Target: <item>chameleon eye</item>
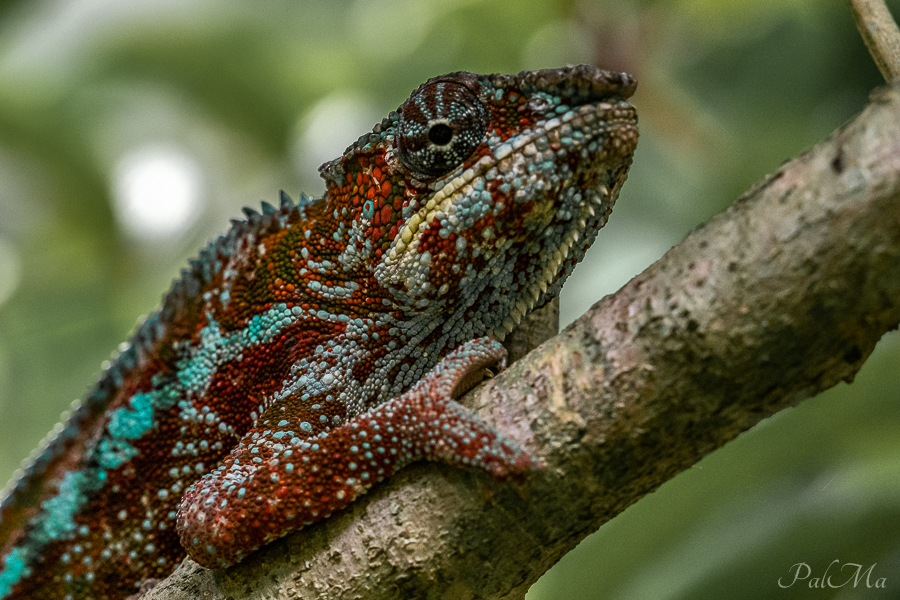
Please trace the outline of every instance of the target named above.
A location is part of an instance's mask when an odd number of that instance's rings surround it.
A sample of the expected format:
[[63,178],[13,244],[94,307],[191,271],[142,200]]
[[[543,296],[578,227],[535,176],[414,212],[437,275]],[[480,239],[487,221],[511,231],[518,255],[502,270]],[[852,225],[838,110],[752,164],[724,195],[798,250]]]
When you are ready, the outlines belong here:
[[436,145],[441,146],[447,145],[452,140],[453,134],[453,130],[447,125],[443,123],[437,123],[429,129],[428,137],[431,142]]
[[443,81],[426,84],[415,91],[399,110],[398,141],[399,157],[404,166],[418,176],[425,178],[435,178],[450,172],[468,159],[484,138],[487,131],[489,115],[479,99],[471,90],[462,84]]

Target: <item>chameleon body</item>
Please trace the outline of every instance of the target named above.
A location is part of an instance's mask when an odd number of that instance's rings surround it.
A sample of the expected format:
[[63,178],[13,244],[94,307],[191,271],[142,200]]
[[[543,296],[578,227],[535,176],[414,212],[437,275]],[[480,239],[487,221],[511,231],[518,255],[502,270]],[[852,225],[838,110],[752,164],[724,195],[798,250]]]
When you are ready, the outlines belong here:
[[528,311],[553,297],[603,225],[625,178],[637,140],[636,112],[626,100],[636,87],[632,76],[581,66],[508,75],[459,72],[431,79],[337,159],[319,168],[328,189],[323,199],[292,201],[283,193],[279,208],[265,203],[202,252],[173,284],[159,311],[148,317],[101,375],[98,382],[7,489],[0,514],[0,598],[122,599],[137,592],[143,582],[166,577],[187,554],[211,569],[236,563],[265,543],[337,511],[375,483],[414,460],[429,459],[479,467],[500,478],[529,471],[538,463],[451,398],[485,365],[504,361],[500,342]]

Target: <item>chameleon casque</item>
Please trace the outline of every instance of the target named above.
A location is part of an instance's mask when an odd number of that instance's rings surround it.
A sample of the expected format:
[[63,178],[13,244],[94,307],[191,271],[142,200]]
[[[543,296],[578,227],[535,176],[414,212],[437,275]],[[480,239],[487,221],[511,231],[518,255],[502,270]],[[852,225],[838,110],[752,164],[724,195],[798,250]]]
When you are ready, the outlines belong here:
[[631,75],[580,66],[503,75],[457,72],[428,80],[376,127],[319,170],[327,183],[324,198],[293,203],[283,192],[279,208],[265,203],[204,249],[174,283],[158,311],[143,321],[78,407],[21,470],[4,495],[0,517],[0,598],[123,599],[137,592],[142,583],[167,576],[187,554],[208,568],[228,567],[281,535],[328,516],[404,465],[421,458],[478,467],[501,479],[536,467],[538,462],[453,400],[456,389],[505,356],[499,343],[527,312],[553,298],[606,221],[629,168],[638,137],[635,109],[626,101],[637,85]]

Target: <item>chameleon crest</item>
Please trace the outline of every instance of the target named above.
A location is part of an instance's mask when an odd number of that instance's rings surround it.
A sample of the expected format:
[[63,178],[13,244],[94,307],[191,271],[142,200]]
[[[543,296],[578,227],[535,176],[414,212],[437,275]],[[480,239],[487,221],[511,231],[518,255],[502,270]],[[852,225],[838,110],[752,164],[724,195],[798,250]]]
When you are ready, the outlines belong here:
[[499,343],[527,312],[553,297],[606,221],[627,172],[637,140],[636,111],[627,101],[637,84],[631,76],[583,66],[506,75],[457,72],[428,80],[381,123],[320,170],[328,188],[323,198],[295,203],[283,194],[278,208],[265,203],[204,250],[178,278],[159,309],[142,323],[83,401],[14,479],[0,506],[0,598],[125,599],[146,582],[167,576],[186,554],[210,569],[234,564],[271,540],[329,515],[408,463],[425,458],[480,468],[499,478],[536,469],[537,461],[453,400],[457,389],[481,367],[505,360]]

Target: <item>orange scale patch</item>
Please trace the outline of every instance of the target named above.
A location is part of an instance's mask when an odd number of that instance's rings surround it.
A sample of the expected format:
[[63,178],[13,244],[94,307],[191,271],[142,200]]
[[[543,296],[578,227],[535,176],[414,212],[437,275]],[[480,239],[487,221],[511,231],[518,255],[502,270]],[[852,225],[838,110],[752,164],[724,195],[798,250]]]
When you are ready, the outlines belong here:
[[456,242],[459,235],[451,231],[445,239],[440,234],[441,227],[439,223],[433,222],[429,226],[422,234],[419,247],[421,252],[427,251],[431,253],[433,257],[440,255],[456,256]]

